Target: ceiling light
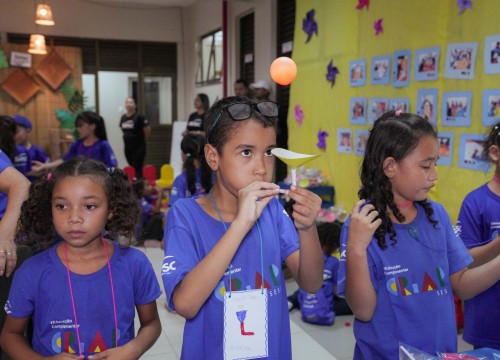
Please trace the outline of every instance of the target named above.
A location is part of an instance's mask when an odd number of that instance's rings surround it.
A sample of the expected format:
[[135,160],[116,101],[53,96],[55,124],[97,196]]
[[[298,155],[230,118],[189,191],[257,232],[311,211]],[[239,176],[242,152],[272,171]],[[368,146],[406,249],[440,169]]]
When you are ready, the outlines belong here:
[[44,35],[36,34],[32,34],[31,36],[30,34],[30,39],[28,52],[34,54],[47,54],[45,39]]
[[50,26],[55,24],[55,23],[52,16],[52,12],[50,6],[45,4],[38,4],[36,11],[36,21],[35,19],[36,24]]

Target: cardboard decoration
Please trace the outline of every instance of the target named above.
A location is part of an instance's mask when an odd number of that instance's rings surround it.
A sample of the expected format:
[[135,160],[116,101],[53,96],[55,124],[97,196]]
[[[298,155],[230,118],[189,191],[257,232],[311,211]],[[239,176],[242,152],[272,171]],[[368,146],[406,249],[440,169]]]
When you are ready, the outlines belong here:
[[40,90],[40,87],[31,76],[28,75],[25,71],[21,69],[17,69],[9,75],[9,77],[2,83],[1,88],[5,91],[21,105],[23,105],[33,96]]
[[72,69],[56,51],[52,51],[42,62],[37,69],[36,72],[51,88],[53,91],[57,90],[72,72]]

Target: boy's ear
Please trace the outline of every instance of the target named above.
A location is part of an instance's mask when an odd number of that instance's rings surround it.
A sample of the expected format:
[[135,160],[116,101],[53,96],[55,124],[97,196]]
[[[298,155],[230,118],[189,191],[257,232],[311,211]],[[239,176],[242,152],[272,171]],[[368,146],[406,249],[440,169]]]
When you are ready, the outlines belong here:
[[219,155],[216,148],[214,147],[210,144],[205,144],[204,148],[205,158],[212,171],[216,171],[218,169]]
[[496,145],[492,145],[489,150],[489,155],[492,161],[497,163],[500,158],[500,150],[498,146]]
[[397,164],[396,160],[392,157],[389,157],[385,159],[383,163],[383,171],[387,178],[391,179],[394,177],[397,165]]

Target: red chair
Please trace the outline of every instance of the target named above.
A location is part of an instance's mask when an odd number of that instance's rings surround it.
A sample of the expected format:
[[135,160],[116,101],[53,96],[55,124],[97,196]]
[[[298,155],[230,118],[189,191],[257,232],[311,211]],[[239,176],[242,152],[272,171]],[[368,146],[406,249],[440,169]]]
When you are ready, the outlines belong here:
[[147,180],[150,184],[150,185],[154,187],[156,183],[157,175],[156,168],[152,165],[148,164],[143,167],[143,178]]
[[123,171],[126,173],[129,180],[129,181],[133,181],[136,180],[136,171],[134,167],[132,166],[127,166],[125,167],[124,167]]

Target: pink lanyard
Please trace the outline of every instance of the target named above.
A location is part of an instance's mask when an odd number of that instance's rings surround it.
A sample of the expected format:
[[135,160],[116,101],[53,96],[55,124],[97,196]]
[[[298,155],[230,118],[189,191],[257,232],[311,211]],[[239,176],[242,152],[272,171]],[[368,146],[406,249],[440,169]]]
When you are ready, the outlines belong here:
[[[69,285],[71,299],[74,316],[75,322],[75,326],[80,356],[82,356],[81,342],[80,341],[79,326],[76,313],[76,310],[70,273],[68,260],[67,253],[66,244],[67,243],[63,242],[64,253],[66,264],[68,281]],[[104,247],[104,251],[106,256],[109,273],[110,279],[112,297],[114,317],[115,323],[115,347],[118,347],[118,328],[116,307],[115,296],[112,274],[109,257],[106,245],[104,238],[101,238]]]

